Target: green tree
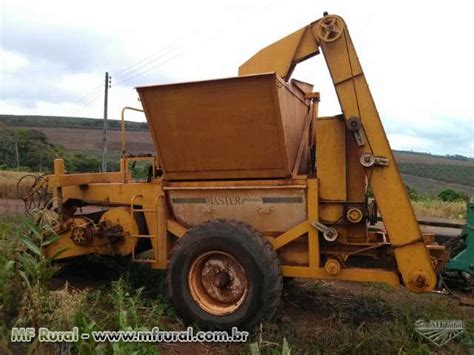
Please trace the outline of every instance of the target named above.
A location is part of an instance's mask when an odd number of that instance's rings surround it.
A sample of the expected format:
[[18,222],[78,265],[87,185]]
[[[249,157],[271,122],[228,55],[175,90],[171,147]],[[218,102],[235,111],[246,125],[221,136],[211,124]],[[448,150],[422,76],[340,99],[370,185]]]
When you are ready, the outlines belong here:
[[88,172],[98,172],[100,168],[100,161],[94,156],[84,153],[72,153],[65,150],[62,146],[50,143],[47,136],[43,132],[33,129],[18,128],[12,129],[4,127],[0,127],[0,169],[4,170],[17,168],[16,149],[16,145],[18,149],[20,169],[35,172],[51,172],[53,169],[54,159],[58,157],[63,157],[65,161],[66,169],[69,173]]
[[457,201],[465,199],[465,196],[461,193],[449,188],[448,189],[444,189],[444,190],[440,192],[438,196],[442,201],[449,202]]
[[417,190],[407,185],[406,186],[406,187],[410,200],[414,201],[418,201],[421,197]]
[[101,162],[96,158],[92,156],[82,153],[75,153],[70,157],[66,158],[66,167],[68,168],[68,172],[75,173],[82,172],[98,172],[100,168]]

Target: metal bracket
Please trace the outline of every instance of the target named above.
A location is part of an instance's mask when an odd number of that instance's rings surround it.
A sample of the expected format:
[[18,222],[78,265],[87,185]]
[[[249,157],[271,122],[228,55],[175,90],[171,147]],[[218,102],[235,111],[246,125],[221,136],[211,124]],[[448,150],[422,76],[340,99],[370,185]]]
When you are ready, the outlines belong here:
[[311,221],[311,225],[319,231],[323,233],[323,235],[324,239],[330,242],[334,241],[338,238],[338,233],[336,229],[332,227],[329,227],[317,221],[313,221],[312,223]]
[[362,125],[359,117],[352,117],[346,120],[346,126],[349,131],[351,131],[357,144],[359,147],[365,145],[366,142],[363,134],[361,129]]
[[408,241],[396,244],[391,243],[392,248],[398,248],[414,244],[420,242],[424,242],[423,237],[419,237]]
[[369,153],[368,153],[361,155],[360,161],[361,165],[362,165],[367,168],[371,167],[375,165],[382,166],[388,166],[389,164],[389,160],[385,157],[379,156],[375,156]]
[[354,139],[355,139],[358,146],[364,146],[365,144],[365,140],[363,135],[360,130],[353,132]]

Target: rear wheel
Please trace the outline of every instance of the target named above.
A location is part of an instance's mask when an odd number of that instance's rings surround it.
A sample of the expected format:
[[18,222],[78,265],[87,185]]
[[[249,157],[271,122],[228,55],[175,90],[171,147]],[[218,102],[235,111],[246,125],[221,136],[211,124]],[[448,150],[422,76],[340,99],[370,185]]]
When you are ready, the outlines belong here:
[[282,287],[282,278],[278,256],[266,238],[249,225],[231,220],[215,220],[191,229],[177,242],[171,253],[168,268],[168,281],[169,293],[179,315],[189,322],[195,321],[202,326],[209,328],[227,329],[233,326],[248,328],[265,318],[271,317],[277,309],[281,297]]

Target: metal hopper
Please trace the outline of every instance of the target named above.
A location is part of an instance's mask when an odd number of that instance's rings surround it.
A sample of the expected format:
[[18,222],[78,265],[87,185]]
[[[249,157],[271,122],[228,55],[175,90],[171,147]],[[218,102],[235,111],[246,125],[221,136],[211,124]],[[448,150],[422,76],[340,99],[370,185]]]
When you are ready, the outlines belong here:
[[297,95],[285,82],[276,75],[272,73],[224,79],[165,85],[146,86],[137,88],[155,144],[161,166],[166,178],[170,180],[279,178],[290,176],[294,167],[306,120],[308,108],[302,97]]

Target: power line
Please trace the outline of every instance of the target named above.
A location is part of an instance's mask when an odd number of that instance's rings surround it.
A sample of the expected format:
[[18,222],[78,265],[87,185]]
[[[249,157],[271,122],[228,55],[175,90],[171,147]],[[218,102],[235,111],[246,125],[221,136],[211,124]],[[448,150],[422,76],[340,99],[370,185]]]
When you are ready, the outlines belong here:
[[164,58],[170,54],[176,53],[176,50],[170,50],[166,53],[162,54],[147,61],[141,65],[131,70],[127,73],[120,76],[115,75],[115,78],[119,81],[123,81],[127,80],[131,77],[135,76],[137,72],[138,73],[143,72],[143,68],[144,69],[151,66],[150,65],[154,66],[157,61],[159,61]]
[[78,106],[81,106],[74,111],[73,112],[72,116],[77,116],[77,114],[85,109],[91,108],[90,107],[90,105],[98,99],[101,95],[101,91],[98,91],[97,93],[88,100],[82,104]]
[[101,90],[99,89],[95,89],[84,96],[80,99],[74,102],[73,105],[77,106],[81,106],[78,108],[72,108],[68,111],[70,116],[74,116],[74,112],[76,112],[82,108],[87,106],[94,101],[101,92]]
[[117,79],[122,78],[128,75],[132,72],[138,70],[140,67],[148,65],[145,63],[153,62],[151,61],[156,60],[160,57],[167,54],[166,52],[170,52],[174,50],[175,49],[168,48],[163,51],[157,52],[151,55],[146,57],[126,68],[118,71],[114,74]]
[[76,100],[73,104],[78,105],[80,105],[87,101],[98,92],[100,92],[101,88],[101,86],[97,86],[90,91],[90,92]]
[[125,84],[130,83],[130,80],[132,80],[143,75],[160,66],[173,60],[182,55],[182,53],[176,53],[175,55],[170,58],[154,64],[154,65],[150,67],[145,70],[138,73],[137,74],[127,78],[123,78],[119,80],[117,80],[117,84]]
[[[173,48],[169,46],[163,51],[157,52],[147,56],[131,65],[118,71],[114,74],[117,84],[124,84],[128,83],[132,80],[145,74],[158,67],[175,59],[188,50],[178,52],[175,47]],[[90,92],[78,100],[77,104],[81,106],[75,111],[74,116],[80,112],[90,112],[92,108],[90,107],[100,96],[102,91],[101,90],[102,86],[100,84]],[[206,38],[208,41],[215,39],[220,32],[216,30],[211,36]],[[174,52],[175,55],[163,61],[158,61]],[[193,44],[193,49],[197,47],[202,43],[204,39]]]

